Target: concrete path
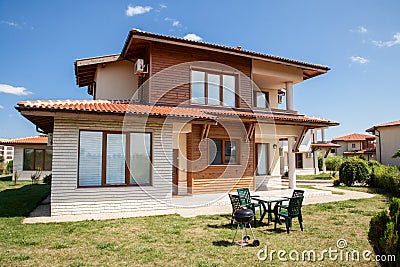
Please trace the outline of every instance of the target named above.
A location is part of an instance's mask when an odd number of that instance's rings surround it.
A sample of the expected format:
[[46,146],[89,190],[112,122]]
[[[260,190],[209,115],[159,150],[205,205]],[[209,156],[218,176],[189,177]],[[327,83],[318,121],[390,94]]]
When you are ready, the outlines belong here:
[[[232,209],[228,196],[225,192],[224,194],[208,194],[178,197],[172,198],[170,208],[163,210],[140,212],[115,213],[84,215],[78,215],[50,217],[50,207],[49,198],[36,208],[28,217],[23,220],[23,223],[39,223],[62,222],[89,220],[98,220],[124,218],[142,216],[149,216],[171,214],[178,214],[184,217],[193,217],[201,215],[208,215],[229,214]],[[299,188],[305,191],[304,205],[340,201],[352,199],[370,198],[375,195],[366,193],[335,188],[329,184],[322,183],[313,186],[318,189]],[[266,197],[273,197],[292,196],[293,189],[281,189],[283,190],[259,191],[254,192],[251,194]]]

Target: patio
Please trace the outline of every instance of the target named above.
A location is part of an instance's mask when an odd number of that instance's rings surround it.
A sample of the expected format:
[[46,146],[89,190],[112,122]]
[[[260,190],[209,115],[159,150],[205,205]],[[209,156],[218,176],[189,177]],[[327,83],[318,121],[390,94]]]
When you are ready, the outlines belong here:
[[[71,221],[94,220],[100,220],[120,218],[125,218],[141,216],[150,216],[172,214],[178,214],[185,218],[193,217],[201,215],[210,215],[229,214],[232,210],[229,198],[227,193],[221,193],[217,194],[204,194],[176,197],[171,198],[170,208],[164,210],[129,213],[109,213],[85,215],[75,215],[54,217],[50,217],[50,202],[48,198],[25,218],[22,222],[27,224],[34,223],[67,222]],[[304,205],[340,201],[352,199],[372,198],[374,194],[346,190],[335,188],[329,185],[324,184],[313,186],[318,189],[302,188],[305,192]],[[263,197],[279,197],[292,195],[293,189],[280,189],[282,190],[259,191],[253,193]]]

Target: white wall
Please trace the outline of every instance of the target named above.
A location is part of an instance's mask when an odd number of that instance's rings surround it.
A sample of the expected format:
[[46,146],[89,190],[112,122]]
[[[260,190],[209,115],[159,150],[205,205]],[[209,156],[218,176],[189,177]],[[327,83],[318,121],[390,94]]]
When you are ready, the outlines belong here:
[[[376,157],[379,162],[380,160],[380,152],[379,147],[381,147],[382,158],[381,162],[386,165],[393,165],[400,166],[400,158],[392,158],[392,157],[400,147],[400,125],[397,126],[382,127],[378,128],[381,134],[381,144],[379,141],[379,137],[376,138],[377,144],[376,153]],[[377,131],[375,134],[379,134]]]
[[[15,171],[17,171],[19,176],[18,180],[25,181],[31,181],[31,174],[35,173],[35,171],[34,170],[24,171],[23,168],[24,148],[43,149],[51,149],[51,147],[47,147],[46,145],[15,145],[14,148],[14,153],[13,170],[14,174],[13,175],[15,174]],[[44,176],[52,172],[50,171],[42,171],[42,173],[40,179],[43,179]]]
[[[146,131],[151,131],[153,138],[153,159],[152,186],[128,186],[81,188],[77,187],[79,129],[92,130],[111,130],[115,131],[122,130],[122,122],[114,120],[101,120],[102,115],[97,118],[92,120],[61,118],[56,117],[54,122],[53,145],[53,177],[51,191],[51,216],[109,213],[128,213],[143,210],[167,209],[172,195],[172,124],[147,123]],[[140,122],[129,122],[125,124],[126,130],[143,132],[143,128]],[[163,130],[161,135],[161,126],[163,126]]]
[[94,99],[117,100],[130,100],[134,95],[138,87],[138,79],[136,75],[134,75],[134,63],[127,61],[116,61],[104,65],[100,63],[97,68],[95,80],[96,84],[96,88],[94,94]]

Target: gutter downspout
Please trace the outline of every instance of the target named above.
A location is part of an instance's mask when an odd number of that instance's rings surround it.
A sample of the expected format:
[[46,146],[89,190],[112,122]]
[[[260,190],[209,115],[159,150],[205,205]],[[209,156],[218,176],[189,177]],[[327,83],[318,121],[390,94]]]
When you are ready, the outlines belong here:
[[374,136],[378,136],[379,138],[379,153],[380,159],[379,157],[379,161],[382,165],[382,153],[381,144],[382,146],[381,139],[381,132],[377,129],[379,128],[374,129],[380,134]]

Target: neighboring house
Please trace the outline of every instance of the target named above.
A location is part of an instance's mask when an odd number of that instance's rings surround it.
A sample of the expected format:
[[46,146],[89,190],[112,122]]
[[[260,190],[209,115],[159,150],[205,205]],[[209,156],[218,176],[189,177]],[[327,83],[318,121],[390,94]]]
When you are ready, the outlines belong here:
[[376,159],[383,164],[388,165],[393,165],[400,166],[400,158],[392,158],[392,157],[400,147],[400,120],[376,125],[366,130],[368,132],[376,136]]
[[14,153],[14,149],[13,146],[5,145],[2,143],[8,140],[6,139],[0,139],[0,157],[2,157],[4,161],[4,163],[8,163],[9,161],[13,160]]
[[[247,187],[253,190],[267,187],[271,182],[280,181],[279,141],[288,140],[289,187],[296,188],[295,155],[307,130],[339,125],[334,121],[299,114],[294,108],[293,86],[303,81],[327,73],[329,67],[219,45],[150,33],[132,29],[129,33],[121,53],[117,55],[76,60],[75,65],[76,80],[79,87],[88,87],[88,93],[93,96],[93,100],[51,100],[19,102],[16,109],[41,130],[53,135],[53,156],[51,198],[51,216],[142,211],[169,208],[173,195],[227,192],[240,187]],[[286,109],[278,109],[285,98]]]
[[32,136],[34,137],[29,137],[10,139],[4,140],[0,142],[0,144],[9,146],[13,147],[14,151],[13,172],[17,172],[19,176],[19,180],[31,180],[31,174],[35,173],[39,169],[41,172],[41,178],[45,175],[51,172],[52,168],[52,147],[48,145],[48,140],[47,136]]
[[340,145],[340,147],[332,149],[331,153],[335,155],[344,156],[362,155],[368,160],[372,160],[376,157],[375,153],[376,147],[375,136],[355,133],[343,136],[332,139],[332,143]]
[[[295,153],[296,169],[296,173],[300,175],[319,174],[321,170],[322,172],[326,172],[325,160],[331,150],[339,147],[339,145],[328,142],[325,141],[325,129],[320,129],[322,140],[318,140],[317,130],[309,130],[306,134],[299,148],[298,152]],[[287,141],[281,141],[281,147],[283,147],[283,151],[284,155],[281,159],[281,173],[283,174],[288,171],[288,150]],[[318,157],[323,157],[323,163],[322,170],[319,169],[318,164]]]

